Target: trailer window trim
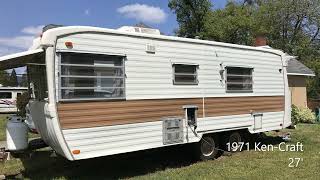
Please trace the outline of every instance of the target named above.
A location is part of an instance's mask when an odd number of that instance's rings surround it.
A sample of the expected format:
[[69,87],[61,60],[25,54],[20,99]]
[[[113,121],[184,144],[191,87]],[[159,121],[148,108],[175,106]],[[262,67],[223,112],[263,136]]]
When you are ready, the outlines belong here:
[[[59,71],[58,73],[59,77],[58,92],[58,96],[60,101],[81,101],[102,100],[118,100],[125,99],[125,64],[124,66],[125,61],[125,57],[119,55],[99,54],[75,52],[58,52],[59,62]],[[71,68],[74,67],[86,68],[84,67],[92,68],[95,74],[95,68],[100,68],[104,70],[99,73],[109,73],[120,74],[120,75],[108,76],[96,74],[97,75],[67,75],[62,72],[63,67]],[[67,62],[69,63],[63,63],[63,58],[62,60],[64,54],[71,54],[77,56],[81,55],[92,56],[99,56],[102,60],[98,60],[99,62],[92,64],[83,64],[73,63]],[[93,79],[94,85],[92,86],[67,86],[63,84],[63,78],[70,79],[74,78],[83,79]],[[85,97],[63,97],[63,91],[70,90],[72,91],[77,90],[83,91],[87,90],[91,92],[93,90],[93,97],[90,97],[91,94],[84,95]],[[122,85],[120,86],[103,86],[102,79],[118,81],[116,82]],[[114,96],[114,94],[110,93],[110,97],[103,97],[106,95],[99,95],[100,91],[102,92],[113,91],[119,91],[118,95]],[[120,63],[121,65],[104,64],[104,60],[105,60],[106,64],[109,60],[109,62]],[[116,72],[111,72],[113,68]],[[97,86],[98,81],[100,84],[100,86]],[[111,58],[115,56],[115,59]],[[103,59],[104,58],[108,60]]]
[[[253,72],[254,68],[250,67],[234,66],[229,66],[225,67],[225,77],[226,75],[225,82],[226,92],[229,93],[253,93]],[[228,69],[236,69],[240,70],[238,74],[234,72],[232,73],[228,73]],[[242,85],[242,88],[241,86],[237,86],[239,87],[235,89],[227,85]],[[235,82],[233,79],[232,81],[228,78],[239,78],[239,80],[235,80],[240,82]],[[243,78],[242,80],[240,79]]]
[[[198,80],[198,69],[199,65],[197,64],[192,64],[184,63],[186,64],[180,63],[174,63],[176,64],[172,64],[173,74],[173,84],[176,85],[198,85],[199,81]],[[186,73],[188,72],[178,73],[176,71],[176,67],[178,66],[186,66],[193,67],[194,69],[193,73]],[[177,76],[190,76],[188,77],[193,76],[194,78],[195,79],[191,82],[187,82],[177,81]]]

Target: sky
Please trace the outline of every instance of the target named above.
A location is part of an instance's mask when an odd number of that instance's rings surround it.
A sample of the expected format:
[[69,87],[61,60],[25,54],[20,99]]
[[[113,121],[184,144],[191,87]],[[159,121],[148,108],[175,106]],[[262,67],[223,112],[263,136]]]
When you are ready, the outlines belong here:
[[[174,30],[178,27],[176,20],[176,16],[168,7],[168,0],[113,0],[31,0],[27,1],[15,0],[2,0],[0,8],[0,56],[27,50],[31,45],[34,38],[40,34],[44,25],[48,24],[71,25],[81,25],[102,27],[115,29],[125,25],[133,25],[142,22],[153,27],[158,29],[167,35],[173,35]],[[211,0],[215,8],[223,8],[228,0]]]

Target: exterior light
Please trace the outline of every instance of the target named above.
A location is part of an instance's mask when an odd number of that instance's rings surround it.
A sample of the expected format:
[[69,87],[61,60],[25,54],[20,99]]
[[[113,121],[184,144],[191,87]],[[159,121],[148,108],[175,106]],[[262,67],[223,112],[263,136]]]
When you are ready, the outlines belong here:
[[73,43],[68,41],[69,42],[65,42],[65,46],[70,49],[73,48]]

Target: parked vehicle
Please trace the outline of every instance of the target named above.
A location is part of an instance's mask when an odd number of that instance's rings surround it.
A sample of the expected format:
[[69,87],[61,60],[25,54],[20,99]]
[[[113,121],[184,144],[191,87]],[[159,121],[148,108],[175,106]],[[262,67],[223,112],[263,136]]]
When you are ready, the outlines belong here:
[[127,31],[128,27],[117,30],[93,27],[71,26],[54,28],[45,31],[40,38],[36,39],[31,49],[25,52],[0,57],[0,69],[8,69],[21,66],[27,66],[30,88],[33,92],[29,103],[30,113],[37,129],[44,141],[58,153],[70,160],[76,160],[111,155],[180,144],[197,143],[197,151],[200,159],[210,159],[215,157],[218,147],[224,146],[226,142],[241,142],[243,132],[256,133],[286,128],[291,125],[290,112],[290,98],[286,70],[287,60],[292,58],[281,51],[270,48],[245,46],[218,42],[168,36],[157,34],[153,31],[149,35],[147,30]]
[[26,87],[0,87],[0,113],[12,113],[17,112],[16,102],[18,95],[19,97],[22,93],[27,91],[29,89]]

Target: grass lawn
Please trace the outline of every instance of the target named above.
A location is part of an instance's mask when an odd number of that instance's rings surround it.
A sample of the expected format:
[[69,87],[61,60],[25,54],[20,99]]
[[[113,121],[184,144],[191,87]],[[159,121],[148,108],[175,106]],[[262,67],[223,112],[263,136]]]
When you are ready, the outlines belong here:
[[[8,114],[0,114],[0,141],[5,141],[6,139],[6,125],[7,121],[6,117],[10,115]],[[34,138],[39,137],[39,135],[31,133],[29,133],[28,136],[30,138]]]
[[6,128],[6,124],[7,120],[6,117],[9,115],[6,115],[0,114],[0,141],[2,141],[6,139],[6,130],[5,132]]
[[[29,157],[8,161],[0,165],[0,174],[4,174],[8,176],[15,175],[21,171],[20,175],[27,179],[110,179],[114,178],[147,179],[319,179],[320,175],[320,124],[300,124],[296,130],[284,130],[281,132],[291,132],[292,140],[285,144],[294,144],[298,142],[303,143],[303,152],[282,152],[277,150],[266,152],[258,152],[253,150],[245,151],[228,156],[222,156],[215,160],[203,162],[198,162],[191,160],[185,146],[163,148],[154,150],[144,151],[100,158],[70,162],[61,157],[50,157],[51,151],[47,149],[39,150],[35,152]],[[276,133],[272,132],[261,142],[267,144],[273,143],[276,147],[279,142]],[[297,167],[288,167],[290,162],[288,158],[303,158]]]

